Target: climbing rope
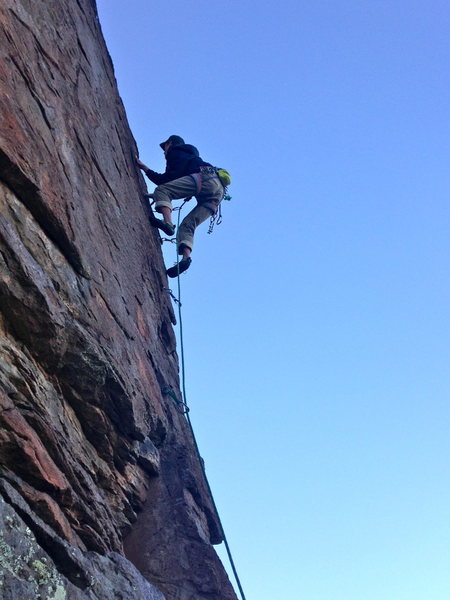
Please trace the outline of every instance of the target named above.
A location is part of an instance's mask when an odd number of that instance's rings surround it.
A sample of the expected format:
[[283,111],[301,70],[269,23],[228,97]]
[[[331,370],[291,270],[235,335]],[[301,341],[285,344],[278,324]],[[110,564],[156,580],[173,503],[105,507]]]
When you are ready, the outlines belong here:
[[[166,289],[174,300],[178,307],[178,314],[180,343],[181,365],[182,396],[183,400],[178,399],[171,388],[166,388],[165,391],[176,403],[182,409],[188,423],[194,444],[199,463],[202,470],[219,526],[220,532],[224,542],[227,554],[242,600],[246,600],[233,558],[229,544],[225,533],[207,476],[203,460],[201,456],[194,431],[189,414],[190,410],[187,402],[186,387],[185,368],[184,347],[182,317],[181,306],[181,292],[180,275],[178,271],[177,282],[177,287],[178,297],[176,297],[170,289]],[[178,209],[177,231],[179,230],[181,210],[187,201],[186,199]],[[179,264],[178,247],[177,249],[177,269]]]

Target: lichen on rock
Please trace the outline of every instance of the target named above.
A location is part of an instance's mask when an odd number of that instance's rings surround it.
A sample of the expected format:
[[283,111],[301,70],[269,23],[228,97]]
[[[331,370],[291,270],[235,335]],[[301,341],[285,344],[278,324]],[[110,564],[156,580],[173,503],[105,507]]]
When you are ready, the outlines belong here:
[[159,234],[149,226],[145,183],[132,158],[137,151],[117,89],[112,64],[102,37],[94,0],[3,0],[0,6],[0,247],[0,490],[3,525],[0,541],[0,583],[4,599],[119,599],[234,600],[235,593],[211,544],[221,543],[220,528],[186,420],[176,404],[161,391],[169,386],[181,398],[172,304],[169,297]]

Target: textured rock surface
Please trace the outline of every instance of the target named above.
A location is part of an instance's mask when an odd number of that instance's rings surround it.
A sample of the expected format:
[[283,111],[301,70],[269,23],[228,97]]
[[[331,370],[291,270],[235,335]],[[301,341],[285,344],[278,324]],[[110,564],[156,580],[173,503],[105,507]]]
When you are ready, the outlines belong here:
[[[3,0],[0,9],[0,346],[0,489],[4,522],[0,554],[4,598],[162,598],[159,592],[142,578],[124,556],[134,562],[144,576],[170,600],[231,599],[236,597],[211,544],[220,542],[219,529],[184,416],[162,389],[170,385],[179,397],[178,363],[173,330],[174,317],[165,276],[158,235],[148,224],[148,208],[142,197],[144,183],[131,158],[136,149],[117,90],[112,67],[102,37],[93,0]],[[19,554],[22,543],[27,561],[5,564],[7,546]],[[34,565],[48,564],[47,592]]]
[[[0,498],[0,519],[3,525],[0,535],[0,593],[2,600],[16,600],[20,598],[30,598],[42,600],[102,600],[121,599],[164,600],[162,593],[144,579],[134,566],[121,555],[111,552],[103,556],[94,552],[83,552],[65,542],[51,531],[29,508],[14,489],[3,481],[0,485],[7,502]],[[45,552],[38,540],[47,534],[52,540],[52,556]]]

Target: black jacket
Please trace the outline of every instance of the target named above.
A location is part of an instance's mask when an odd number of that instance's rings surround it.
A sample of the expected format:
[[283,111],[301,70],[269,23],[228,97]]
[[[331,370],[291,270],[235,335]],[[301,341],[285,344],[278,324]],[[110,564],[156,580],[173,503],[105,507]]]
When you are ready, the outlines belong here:
[[148,168],[145,173],[154,184],[159,185],[190,174],[199,172],[201,166],[212,166],[200,158],[198,150],[193,145],[187,144],[172,146],[167,153],[166,158],[166,169],[164,173],[160,174]]

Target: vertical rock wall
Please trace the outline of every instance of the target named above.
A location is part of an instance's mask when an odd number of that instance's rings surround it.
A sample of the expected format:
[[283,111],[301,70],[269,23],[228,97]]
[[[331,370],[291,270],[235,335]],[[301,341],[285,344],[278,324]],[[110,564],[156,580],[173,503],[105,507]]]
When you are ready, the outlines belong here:
[[169,385],[180,398],[173,314],[157,232],[149,226],[144,183],[131,158],[136,149],[116,86],[112,65],[103,41],[94,0],[2,0],[0,11],[0,520],[0,595],[4,600],[49,599],[234,599],[234,592],[210,543],[221,542],[219,529],[184,417],[172,399],[161,392]]

